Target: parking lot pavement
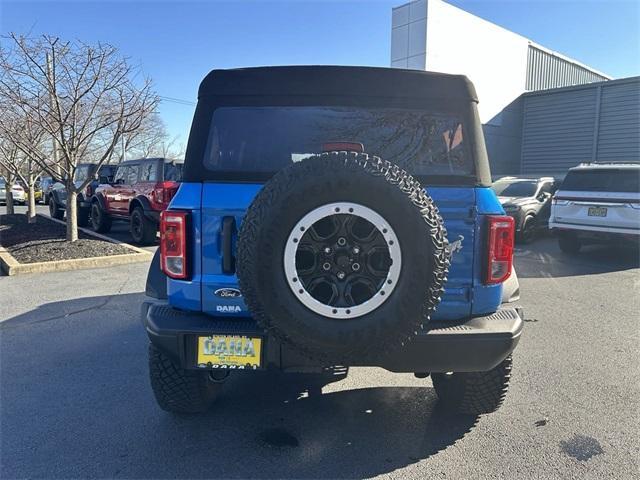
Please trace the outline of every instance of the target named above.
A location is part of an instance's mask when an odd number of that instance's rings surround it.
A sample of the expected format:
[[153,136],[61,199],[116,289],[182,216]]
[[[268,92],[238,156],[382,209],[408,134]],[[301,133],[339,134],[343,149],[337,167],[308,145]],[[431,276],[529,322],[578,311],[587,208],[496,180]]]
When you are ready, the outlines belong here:
[[226,478],[348,478],[370,477],[407,478],[638,478],[640,454],[640,363],[638,352],[640,272],[637,253],[595,249],[573,258],[562,255],[551,238],[518,249],[516,260],[527,321],[524,336],[517,350],[511,388],[504,407],[495,414],[474,418],[447,418],[438,408],[431,381],[371,368],[353,368],[345,379],[244,373],[230,379],[219,401],[208,415],[174,416],[158,410],[147,380],[146,359],[147,340],[137,315],[147,270],[143,263],[104,269],[0,278],[0,465],[2,477]]
[[[112,230],[106,235],[118,241],[133,244],[133,240],[131,237],[129,230],[129,224],[126,222],[113,221]],[[49,211],[47,205],[37,204],[36,209],[37,213],[49,216]],[[15,213],[26,213],[28,207],[19,205],[15,207]],[[157,245],[152,245],[150,246],[146,246],[140,247],[153,252],[157,249]],[[1,207],[4,212],[4,206]]]

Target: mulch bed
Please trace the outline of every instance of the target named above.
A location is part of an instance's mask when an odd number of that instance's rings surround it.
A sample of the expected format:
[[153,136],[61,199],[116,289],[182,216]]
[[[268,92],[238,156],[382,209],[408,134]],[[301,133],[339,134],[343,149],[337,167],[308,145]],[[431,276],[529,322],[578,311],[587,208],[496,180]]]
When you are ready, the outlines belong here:
[[0,215],[0,243],[19,263],[30,263],[60,260],[85,258],[136,253],[123,246],[98,239],[79,231],[79,239],[73,243],[65,241],[66,226],[52,221],[42,216],[37,216],[37,222],[33,224],[28,224],[26,215],[14,214],[16,215]]

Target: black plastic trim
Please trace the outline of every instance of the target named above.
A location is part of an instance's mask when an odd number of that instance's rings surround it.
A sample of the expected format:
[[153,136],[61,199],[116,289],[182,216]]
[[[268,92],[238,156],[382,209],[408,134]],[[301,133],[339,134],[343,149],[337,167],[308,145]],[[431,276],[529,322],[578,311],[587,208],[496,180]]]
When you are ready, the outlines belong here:
[[222,269],[224,274],[231,274],[235,272],[235,257],[233,256],[232,245],[233,236],[236,231],[236,223],[234,217],[227,216],[223,218],[221,236],[222,234]]
[[[414,337],[408,344],[385,357],[380,357],[378,361],[346,366],[378,366],[393,372],[455,372],[488,371],[505,359],[516,347],[522,334],[523,322],[521,311],[515,308],[501,308],[492,315],[470,318],[454,323],[443,322],[430,324],[428,329]],[[198,335],[225,334],[260,336],[264,339],[265,361],[268,366],[284,370],[298,370],[332,365],[319,365],[278,342],[250,318],[213,317],[199,312],[180,311],[164,303],[144,302],[142,309],[142,320],[151,342],[185,368],[195,370],[195,345]]]
[[167,276],[162,271],[160,267],[160,249],[158,248],[154,254],[152,261],[149,268],[146,282],[145,293],[148,296],[157,299],[165,300],[168,298],[167,289]]

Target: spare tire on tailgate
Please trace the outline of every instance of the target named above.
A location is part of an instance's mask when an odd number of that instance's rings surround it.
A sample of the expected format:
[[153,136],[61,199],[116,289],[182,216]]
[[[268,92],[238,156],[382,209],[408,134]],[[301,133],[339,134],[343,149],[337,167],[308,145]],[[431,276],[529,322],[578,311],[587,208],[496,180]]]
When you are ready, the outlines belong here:
[[285,168],[269,180],[250,205],[239,232],[237,255],[237,271],[240,287],[248,307],[260,325],[291,347],[325,364],[351,364],[373,359],[410,340],[428,321],[440,300],[449,263],[443,222],[434,203],[417,181],[398,167],[377,157],[355,152],[332,152],[313,156]]

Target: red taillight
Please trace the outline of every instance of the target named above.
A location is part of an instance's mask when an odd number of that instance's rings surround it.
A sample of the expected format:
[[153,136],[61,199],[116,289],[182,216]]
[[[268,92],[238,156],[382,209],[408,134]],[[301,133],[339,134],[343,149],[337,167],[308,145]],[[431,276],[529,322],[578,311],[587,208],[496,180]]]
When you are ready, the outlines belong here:
[[166,206],[168,205],[175,194],[179,186],[178,182],[170,181],[163,181],[156,185],[153,191],[153,199],[155,203]]
[[188,215],[186,212],[179,212],[164,210],[160,216],[160,246],[161,252],[160,261],[162,270],[167,276],[177,279],[184,279],[188,277],[187,249],[186,227]]
[[514,237],[515,231],[514,218],[507,216],[487,216],[488,228],[488,243],[487,241],[488,254],[485,278],[485,283],[490,284],[495,284],[503,282],[510,276],[513,263]]

